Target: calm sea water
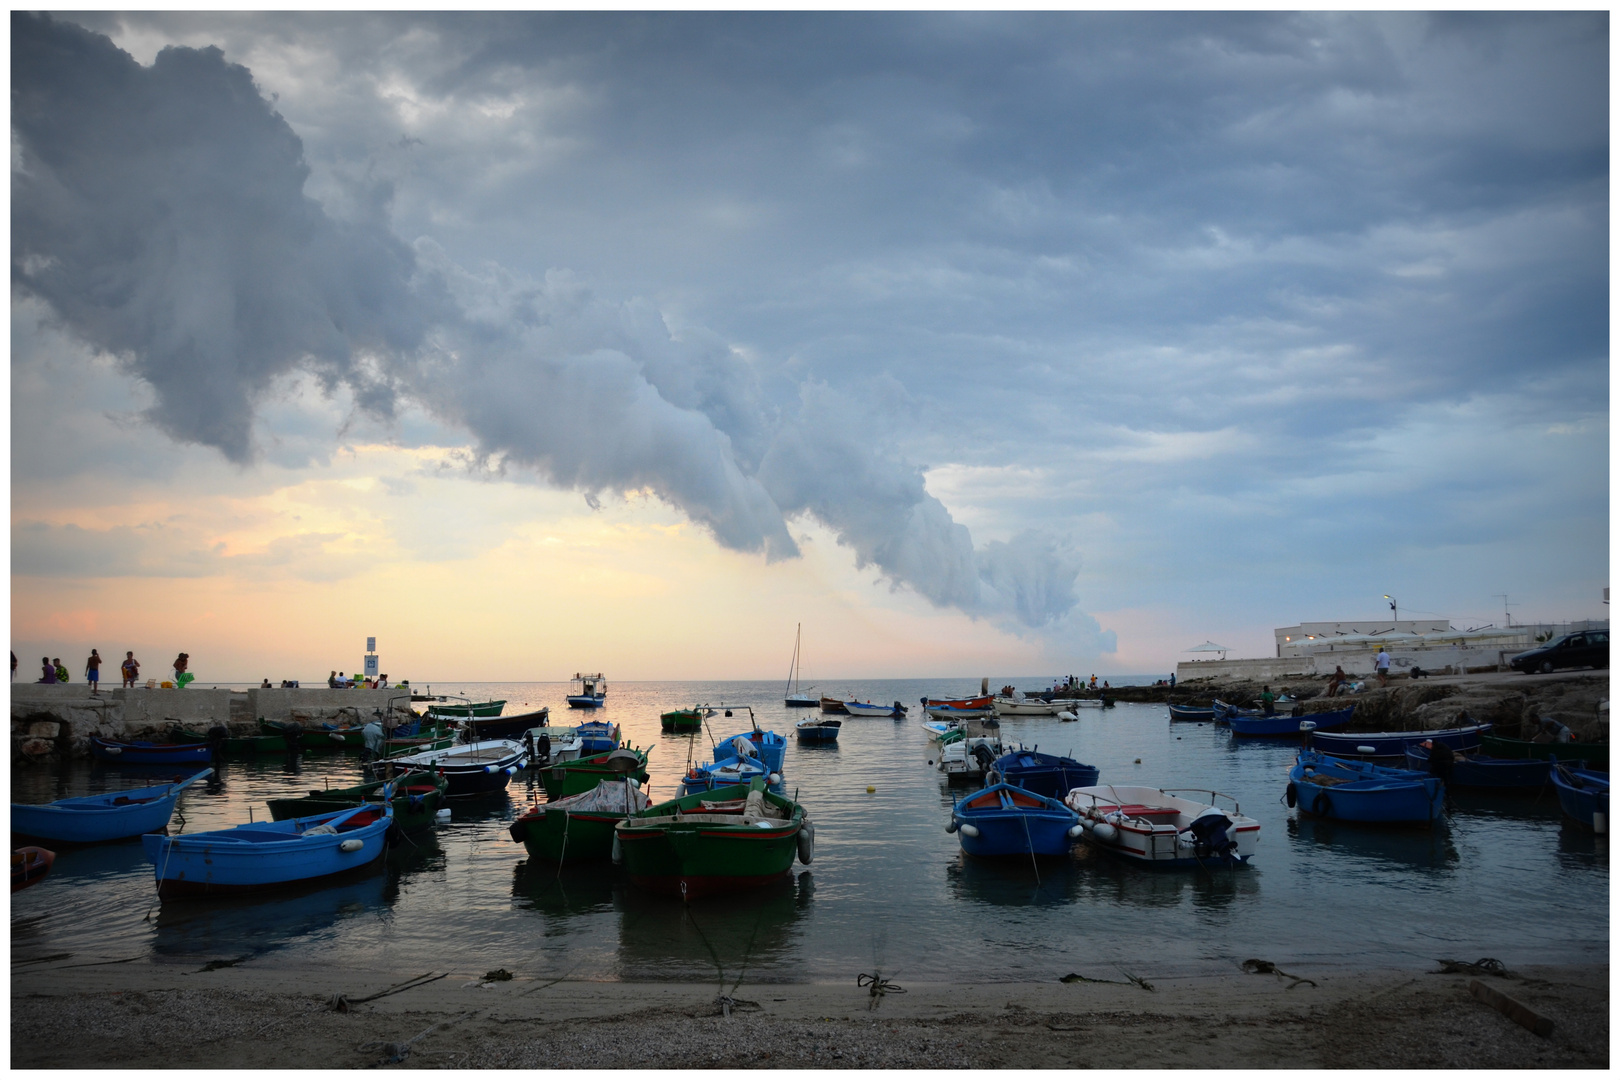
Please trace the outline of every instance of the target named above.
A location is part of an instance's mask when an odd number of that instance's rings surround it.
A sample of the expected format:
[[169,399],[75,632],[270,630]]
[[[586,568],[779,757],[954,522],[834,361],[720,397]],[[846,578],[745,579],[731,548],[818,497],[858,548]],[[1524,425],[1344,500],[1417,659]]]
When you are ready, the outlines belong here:
[[[1263,957],[1294,971],[1495,957],[1509,964],[1607,961],[1609,945],[1608,841],[1561,822],[1553,794],[1492,799],[1460,795],[1449,821],[1431,830],[1377,830],[1298,819],[1280,802],[1293,752],[1290,744],[1232,740],[1221,728],[1169,722],[1164,706],[1123,704],[1064,723],[1048,718],[1006,718],[1002,737],[1097,764],[1104,780],[1214,789],[1233,795],[1263,826],[1257,854],[1248,867],[1211,873],[1146,871],[1081,847],[1067,864],[1005,865],[968,859],[944,827],[967,787],[946,785],[919,720],[918,697],[975,692],[977,681],[854,681],[824,689],[914,705],[908,721],[846,718],[836,747],[788,746],[784,776],[817,825],[816,860],[770,889],[691,904],[636,891],[612,865],[566,869],[530,862],[506,825],[541,794],[533,776],[519,773],[506,795],[454,801],[452,820],[397,850],[377,872],[358,881],[249,900],[158,900],[139,842],[64,851],[47,880],[11,898],[13,960],[70,951],[78,959],[185,961],[248,958],[259,964],[395,965],[402,971],[507,969],[526,976],[622,980],[837,981],[877,969],[894,980],[1047,980],[1066,973],[1191,974]],[[671,796],[688,760],[709,757],[710,735],[669,737],[659,731],[658,713],[694,703],[751,705],[761,726],[786,733],[806,712],[783,707],[780,683],[612,683],[603,716],[621,724],[628,742],[655,746],[650,763],[654,798]],[[358,763],[343,754],[227,764],[221,784],[189,790],[180,803],[184,832],[197,832],[267,816],[266,799],[359,781]],[[152,783],[152,773],[77,763],[59,772],[14,771],[13,800],[27,803]],[[555,723],[586,715],[564,707],[565,683],[445,684],[434,691],[508,700],[508,713],[550,704]],[[744,730],[715,719],[714,738]]]

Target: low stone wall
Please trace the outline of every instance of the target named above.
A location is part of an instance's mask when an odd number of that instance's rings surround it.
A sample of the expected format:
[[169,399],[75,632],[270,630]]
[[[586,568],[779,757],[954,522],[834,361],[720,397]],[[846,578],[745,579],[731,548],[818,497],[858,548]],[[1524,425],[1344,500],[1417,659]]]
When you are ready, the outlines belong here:
[[391,690],[279,689],[233,690],[188,688],[183,690],[114,687],[92,697],[85,685],[24,683],[11,685],[12,763],[88,755],[88,737],[93,734],[116,739],[135,739],[157,735],[176,723],[194,730],[223,724],[237,733],[251,733],[260,718],[276,722],[363,722],[390,705],[409,707],[404,691]]
[[[1186,661],[1178,662],[1176,672],[1178,682],[1203,678],[1269,681],[1292,677],[1328,677],[1338,665],[1349,675],[1359,678],[1375,676],[1377,649],[1349,649],[1295,656]],[[1407,673],[1414,667],[1441,674],[1461,674],[1504,670],[1508,659],[1522,650],[1503,651],[1493,647],[1447,645],[1443,646],[1410,648],[1395,646],[1390,651],[1392,676]]]

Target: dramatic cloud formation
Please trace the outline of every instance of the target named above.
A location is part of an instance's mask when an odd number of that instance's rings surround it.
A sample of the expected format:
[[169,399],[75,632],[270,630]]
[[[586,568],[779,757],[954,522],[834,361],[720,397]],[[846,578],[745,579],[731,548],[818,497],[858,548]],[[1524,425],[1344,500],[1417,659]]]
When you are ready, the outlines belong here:
[[750,366],[713,334],[695,329],[678,338],[645,302],[604,302],[561,273],[536,282],[497,267],[479,275],[465,271],[430,241],[408,247],[389,228],[387,185],[365,191],[354,220],[335,220],[303,193],[308,174],[300,141],[255,89],[250,74],[214,49],[165,48],[146,69],[103,37],[45,17],[13,16],[14,132],[21,156],[14,185],[13,278],[15,286],[48,302],[72,330],[152,386],[157,398],[145,415],[176,439],[210,445],[240,464],[254,459],[257,410],[278,380],[302,370],[350,391],[357,407],[386,419],[403,392],[472,434],[482,463],[523,470],[587,494],[645,489],[676,506],[729,547],[780,558],[798,555],[784,516],[807,512],[833,528],[858,558],[937,604],[1041,628],[1074,608],[1077,560],[1032,534],[975,553],[968,533],[926,489],[918,469],[837,427],[826,436],[818,428],[850,407],[822,387],[787,418],[766,403]]

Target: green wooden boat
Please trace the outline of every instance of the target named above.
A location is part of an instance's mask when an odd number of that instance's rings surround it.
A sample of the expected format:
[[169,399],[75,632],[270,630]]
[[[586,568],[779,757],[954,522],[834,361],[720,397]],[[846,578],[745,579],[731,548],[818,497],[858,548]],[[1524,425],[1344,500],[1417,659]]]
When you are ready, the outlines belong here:
[[762,778],[751,783],[697,793],[660,803],[619,822],[615,827],[618,854],[633,884],[650,891],[677,895],[687,900],[713,894],[740,891],[762,885],[786,875],[796,855],[807,865],[813,857],[814,830],[799,803],[768,791]]
[[651,801],[637,786],[620,779],[602,780],[592,791],[535,807],[515,820],[508,830],[512,838],[523,843],[530,857],[554,863],[574,863],[607,860],[611,853],[615,825],[626,817],[632,804],[636,810],[646,809]]
[[647,780],[646,763],[652,747],[642,751],[626,745],[615,750],[602,752],[577,759],[555,762],[539,770],[539,778],[547,796],[548,803],[593,790],[603,779],[617,779],[627,775],[644,785]]
[[426,711],[428,717],[435,720],[474,717],[499,717],[502,713],[506,699],[481,702],[436,702],[429,705]]
[[[223,751],[227,756],[238,757],[285,753],[288,748],[285,736],[280,734],[263,734],[248,736],[229,736],[223,740]],[[211,742],[207,734],[177,725],[169,730],[173,741],[185,743]]]
[[[362,725],[345,726],[331,729],[298,725],[301,729],[298,748],[302,751],[321,751],[356,752],[364,747]],[[283,725],[270,722],[262,718],[259,722],[261,733],[268,735],[277,735],[283,733]]]
[[678,709],[660,715],[661,728],[666,731],[680,733],[701,731],[703,719],[712,712],[701,705],[688,709]]
[[1487,756],[1514,759],[1538,759],[1545,760],[1555,757],[1561,762],[1570,763],[1585,761],[1590,769],[1607,772],[1609,747],[1607,743],[1555,742],[1540,743],[1485,734],[1481,738],[1481,752]]
[[305,798],[270,799],[268,804],[273,820],[279,821],[345,809],[370,801],[381,801],[381,791],[388,782],[396,783],[395,796],[392,801],[395,821],[402,830],[422,829],[433,824],[437,810],[444,805],[449,779],[420,770],[388,781],[379,781],[347,788],[314,790]]

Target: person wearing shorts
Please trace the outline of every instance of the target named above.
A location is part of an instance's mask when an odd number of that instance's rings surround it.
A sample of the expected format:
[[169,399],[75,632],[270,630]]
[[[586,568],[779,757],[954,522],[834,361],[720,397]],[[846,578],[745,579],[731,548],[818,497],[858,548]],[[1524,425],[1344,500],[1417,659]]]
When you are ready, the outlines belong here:
[[86,662],[86,675],[93,696],[99,696],[99,668],[102,662],[98,650],[93,648],[89,658]]
[[127,651],[125,660],[121,666],[124,687],[131,688],[135,687],[139,671],[139,662],[133,656],[132,651]]

